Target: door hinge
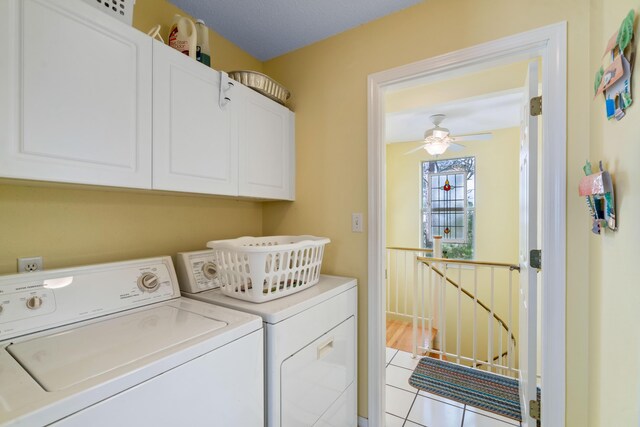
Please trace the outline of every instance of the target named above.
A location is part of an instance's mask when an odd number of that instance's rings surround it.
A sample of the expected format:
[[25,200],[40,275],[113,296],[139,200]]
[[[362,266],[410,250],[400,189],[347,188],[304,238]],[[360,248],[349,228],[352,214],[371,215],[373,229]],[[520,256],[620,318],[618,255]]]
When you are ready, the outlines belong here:
[[539,401],[537,400],[530,400],[529,403],[529,416],[536,420],[541,420],[541,406]]
[[538,96],[530,99],[530,115],[533,116],[540,116],[542,113],[542,96]]
[[539,249],[535,249],[530,251],[529,262],[530,266],[538,270],[541,270],[541,250]]

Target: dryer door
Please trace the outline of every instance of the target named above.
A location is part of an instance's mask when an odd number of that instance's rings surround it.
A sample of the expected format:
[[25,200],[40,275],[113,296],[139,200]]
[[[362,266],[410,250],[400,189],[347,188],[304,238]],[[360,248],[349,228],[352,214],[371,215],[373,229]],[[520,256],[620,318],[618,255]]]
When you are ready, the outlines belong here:
[[352,316],[284,361],[281,370],[281,397],[282,427],[313,426],[325,412],[355,380],[356,370],[356,355],[354,342],[356,335],[355,317]]

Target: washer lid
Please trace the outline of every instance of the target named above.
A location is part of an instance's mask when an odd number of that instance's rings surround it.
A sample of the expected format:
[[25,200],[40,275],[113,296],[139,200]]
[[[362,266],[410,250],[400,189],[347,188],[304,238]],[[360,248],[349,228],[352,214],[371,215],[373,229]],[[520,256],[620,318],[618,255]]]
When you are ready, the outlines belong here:
[[226,322],[217,321],[188,311],[165,305],[105,320],[7,346],[7,350],[38,383],[47,391],[55,391],[62,390],[122,367],[205,334],[227,326]]

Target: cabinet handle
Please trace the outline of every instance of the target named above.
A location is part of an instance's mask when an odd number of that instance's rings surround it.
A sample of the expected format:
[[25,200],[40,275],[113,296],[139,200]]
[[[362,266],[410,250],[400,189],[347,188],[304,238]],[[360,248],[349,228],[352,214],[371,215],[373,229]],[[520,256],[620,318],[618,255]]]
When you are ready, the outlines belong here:
[[317,351],[317,359],[321,359],[323,357],[328,353],[332,351],[334,342],[334,337],[332,337],[322,344],[318,346]]
[[234,84],[233,81],[229,78],[227,74],[223,72],[220,72],[220,85],[219,104],[220,108],[224,109],[228,103],[232,100],[230,93],[227,93],[233,88]]

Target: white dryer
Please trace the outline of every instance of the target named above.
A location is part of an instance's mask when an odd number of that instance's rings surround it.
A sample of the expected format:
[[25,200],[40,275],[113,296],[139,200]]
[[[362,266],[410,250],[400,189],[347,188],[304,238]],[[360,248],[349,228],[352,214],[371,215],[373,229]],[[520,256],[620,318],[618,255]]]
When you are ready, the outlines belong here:
[[258,304],[228,297],[217,288],[215,259],[211,250],[178,254],[177,264],[180,284],[184,296],[260,316],[263,320],[265,337],[266,415],[268,427],[355,427],[357,423],[357,281],[352,278],[322,275],[319,283],[303,291],[278,299]]
[[171,257],[149,259],[0,277],[0,426],[98,426],[262,426],[264,422],[263,395],[263,338],[262,323],[259,317],[181,297]]

